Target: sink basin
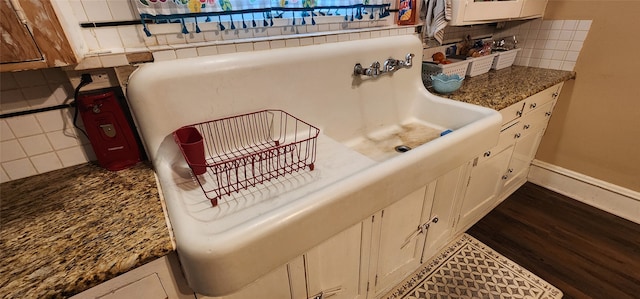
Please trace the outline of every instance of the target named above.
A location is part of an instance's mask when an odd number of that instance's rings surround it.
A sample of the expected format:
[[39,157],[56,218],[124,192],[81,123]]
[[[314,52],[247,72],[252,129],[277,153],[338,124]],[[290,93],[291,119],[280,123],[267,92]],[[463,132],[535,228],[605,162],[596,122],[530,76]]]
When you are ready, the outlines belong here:
[[[211,296],[225,295],[238,290],[317,245],[464,163],[497,143],[501,117],[496,111],[435,96],[424,88],[421,77],[422,44],[418,36],[405,35],[291,48],[217,55],[146,64],[132,74],[127,91],[129,103],[147,152],[155,168],[175,238],[178,254],[188,283],[196,292]],[[264,109],[281,109],[319,128],[315,168],[280,177],[220,199],[217,206],[212,206],[199,187],[171,135],[175,129],[187,125]],[[414,66],[375,78],[352,75],[355,63],[364,65],[390,58],[404,58],[408,52],[416,54]],[[412,150],[397,154],[393,149],[399,145],[409,146]],[[440,136],[443,130],[452,130],[448,135]]]

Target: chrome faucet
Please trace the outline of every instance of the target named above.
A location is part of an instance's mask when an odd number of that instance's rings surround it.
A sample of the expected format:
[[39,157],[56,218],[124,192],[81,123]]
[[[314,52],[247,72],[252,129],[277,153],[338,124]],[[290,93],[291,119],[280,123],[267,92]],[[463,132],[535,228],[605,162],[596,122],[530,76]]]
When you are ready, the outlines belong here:
[[371,64],[369,68],[364,68],[360,63],[356,63],[354,67],[354,75],[363,75],[372,77],[377,78],[381,72],[380,69],[380,64],[377,60]]
[[387,59],[383,64],[382,69],[380,68],[380,64],[377,60],[371,64],[369,68],[364,68],[360,63],[356,63],[354,67],[354,76],[362,75],[371,77],[375,78],[382,74],[387,73],[391,73],[396,71],[402,68],[408,68],[412,66],[412,60],[415,54],[407,53],[404,60],[399,60],[391,58]]

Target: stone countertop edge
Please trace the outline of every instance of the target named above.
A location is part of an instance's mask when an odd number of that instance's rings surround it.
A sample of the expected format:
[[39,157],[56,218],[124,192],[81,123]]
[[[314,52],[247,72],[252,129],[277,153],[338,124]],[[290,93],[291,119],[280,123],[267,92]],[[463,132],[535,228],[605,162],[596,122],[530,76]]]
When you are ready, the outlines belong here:
[[106,170],[92,163],[83,164],[0,184],[0,298],[64,298],[72,296],[135,268],[166,255],[175,249],[172,240],[154,172],[148,162],[141,162],[130,168],[115,172]]
[[455,100],[478,105],[496,110],[500,110],[505,108],[522,100],[557,84],[571,79],[575,79],[576,73],[572,71],[566,71],[519,66],[513,66],[499,70],[490,70],[488,73],[472,77],[466,77],[460,89],[450,94],[440,94],[436,92],[431,88],[428,88],[429,91],[439,96]]

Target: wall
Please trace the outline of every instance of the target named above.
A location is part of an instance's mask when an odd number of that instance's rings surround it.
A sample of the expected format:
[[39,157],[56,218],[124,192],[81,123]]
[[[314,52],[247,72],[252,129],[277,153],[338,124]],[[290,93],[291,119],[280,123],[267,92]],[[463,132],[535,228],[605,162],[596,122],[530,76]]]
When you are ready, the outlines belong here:
[[564,87],[546,133],[537,154],[537,159],[632,190],[640,192],[640,88],[638,77],[640,66],[640,59],[635,52],[640,48],[640,41],[638,37],[640,1],[588,1],[550,0],[544,19],[580,19],[593,20],[580,57],[576,62],[577,80],[568,81]]
[[[93,152],[87,139],[73,127],[73,115],[71,109],[62,109],[27,115],[11,117],[0,120],[0,182],[4,182],[88,162],[95,159]],[[10,72],[1,73],[0,113],[2,114],[32,109],[48,107],[71,102],[73,97],[73,89],[65,73],[57,67],[48,69],[10,73]]]

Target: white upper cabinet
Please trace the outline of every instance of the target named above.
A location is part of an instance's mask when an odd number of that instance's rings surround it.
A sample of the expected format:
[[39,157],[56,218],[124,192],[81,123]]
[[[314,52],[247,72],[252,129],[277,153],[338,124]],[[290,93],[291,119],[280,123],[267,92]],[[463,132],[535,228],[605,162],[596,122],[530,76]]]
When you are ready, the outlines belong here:
[[448,24],[453,26],[486,23],[509,20],[530,18],[542,16],[548,0],[504,0],[500,1],[470,0],[452,0],[452,19]]

